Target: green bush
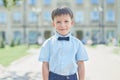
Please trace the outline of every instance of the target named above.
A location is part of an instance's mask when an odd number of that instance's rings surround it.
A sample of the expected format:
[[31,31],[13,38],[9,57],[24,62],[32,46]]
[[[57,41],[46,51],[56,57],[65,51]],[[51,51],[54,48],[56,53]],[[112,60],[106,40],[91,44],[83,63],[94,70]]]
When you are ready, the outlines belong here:
[[13,39],[10,44],[10,47],[14,47],[15,45],[15,43]]
[[118,46],[120,46],[120,35],[118,38]]
[[118,43],[120,47],[120,38],[118,42]]
[[21,43],[19,38],[16,42],[16,45],[20,45]]
[[2,39],[0,42],[0,48],[4,48],[5,46],[4,41]]

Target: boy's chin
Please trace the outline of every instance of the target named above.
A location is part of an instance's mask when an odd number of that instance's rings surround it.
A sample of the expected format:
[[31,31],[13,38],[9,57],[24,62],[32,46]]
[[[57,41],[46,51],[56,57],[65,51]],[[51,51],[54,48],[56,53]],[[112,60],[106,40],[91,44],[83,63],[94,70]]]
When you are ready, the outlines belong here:
[[59,34],[64,36],[68,34],[69,33],[59,33]]

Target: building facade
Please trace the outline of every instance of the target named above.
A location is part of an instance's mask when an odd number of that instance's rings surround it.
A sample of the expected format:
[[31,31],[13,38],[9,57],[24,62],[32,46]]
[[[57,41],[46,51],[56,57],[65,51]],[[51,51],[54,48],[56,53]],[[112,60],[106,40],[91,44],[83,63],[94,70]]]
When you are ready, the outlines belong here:
[[81,40],[85,41],[90,39],[94,41],[95,43],[108,42],[113,38],[117,38],[118,30],[119,28],[120,30],[120,23],[118,22],[120,18],[120,15],[118,15],[120,11],[118,10],[119,6],[119,0],[25,0],[22,2],[20,1],[16,2],[16,6],[10,9],[12,10],[7,10],[3,5],[3,0],[0,0],[0,40],[4,40],[6,43],[10,43],[12,40],[17,41],[19,40],[22,43],[35,43],[39,41],[39,42],[43,42],[46,39],[53,35],[55,31],[51,24],[51,12],[54,8],[63,6],[67,6],[71,8],[73,10],[74,14],[74,19],[75,23],[73,28],[72,29],[72,34]]

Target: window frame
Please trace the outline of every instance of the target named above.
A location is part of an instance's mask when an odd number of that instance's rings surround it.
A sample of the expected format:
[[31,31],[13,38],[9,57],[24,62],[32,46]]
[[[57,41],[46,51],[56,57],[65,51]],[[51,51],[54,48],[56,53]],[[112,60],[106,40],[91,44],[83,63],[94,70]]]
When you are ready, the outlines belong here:
[[[13,13],[13,21],[16,22],[21,22],[22,20],[22,13],[18,11],[17,11]],[[19,15],[19,19],[18,17]],[[16,19],[16,17],[17,17],[17,18]]]
[[98,22],[100,18],[99,13],[100,15],[99,11],[92,11],[90,15],[91,21],[94,22]]
[[84,0],[75,0],[76,4],[83,4],[84,2]]
[[106,17],[105,18],[106,22],[115,22],[115,11],[113,10],[110,10],[106,11]]
[[0,12],[0,24],[6,24],[7,22],[7,13],[4,12]]
[[84,21],[84,12],[82,11],[78,11],[74,14],[76,15],[75,18],[75,22],[78,23],[80,22],[81,23],[85,22]]
[[99,0],[90,0],[91,2],[91,4],[99,4]]
[[28,22],[31,23],[37,23],[38,18],[36,13],[31,11],[31,12],[28,13]]

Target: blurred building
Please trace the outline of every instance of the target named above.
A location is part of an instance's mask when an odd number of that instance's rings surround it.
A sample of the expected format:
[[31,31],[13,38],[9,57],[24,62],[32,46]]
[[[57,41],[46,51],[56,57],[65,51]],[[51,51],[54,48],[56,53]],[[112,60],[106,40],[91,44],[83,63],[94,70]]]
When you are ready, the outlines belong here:
[[73,11],[74,12],[74,16],[75,24],[72,30],[72,34],[80,39],[80,40],[85,41],[90,39],[94,41],[95,43],[99,43],[102,41],[108,42],[110,39],[115,38],[116,38],[118,33],[117,32],[120,26],[120,24],[118,21],[120,18],[120,16],[118,12],[119,0],[24,0],[24,2],[16,2],[16,6],[14,7],[10,10],[9,11],[5,8],[4,8],[2,0],[0,0],[0,39],[2,39],[6,41],[6,43],[10,43],[11,40],[19,41],[23,43],[36,43],[39,38],[41,42],[53,35],[55,30],[52,28],[51,21],[51,11],[55,8],[61,6],[66,6],[70,7]]

